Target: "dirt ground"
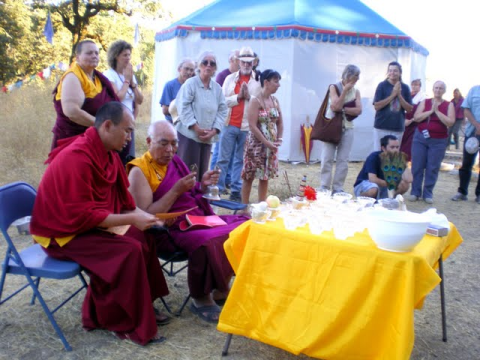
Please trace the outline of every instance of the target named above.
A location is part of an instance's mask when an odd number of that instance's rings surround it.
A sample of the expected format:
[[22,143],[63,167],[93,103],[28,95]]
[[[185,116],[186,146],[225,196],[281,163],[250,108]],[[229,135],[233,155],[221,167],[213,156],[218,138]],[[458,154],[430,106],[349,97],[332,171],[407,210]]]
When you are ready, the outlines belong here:
[[[220,359],[226,335],[216,330],[215,326],[204,323],[186,309],[167,326],[160,328],[160,332],[168,338],[164,344],[141,347],[126,341],[120,341],[108,332],[99,330],[86,332],[81,327],[81,307],[83,295],[78,296],[55,315],[73,349],[72,353],[65,351],[39,305],[29,306],[31,291],[27,290],[15,299],[0,306],[0,359],[174,359]],[[439,293],[438,287],[428,296],[423,310],[415,312],[415,345],[411,358],[415,360],[444,359],[470,360],[480,358],[480,274],[478,262],[480,258],[480,242],[477,235],[480,205],[475,203],[471,194],[468,202],[453,202],[449,199],[456,191],[458,184],[458,176],[442,171],[434,193],[434,206],[459,228],[465,242],[444,263],[447,308],[448,342],[441,341],[441,323]],[[282,350],[242,337],[234,336],[227,359],[243,360],[258,359],[308,359],[302,355],[297,357]],[[286,170],[292,186],[296,187],[304,173],[310,185],[318,186],[319,164],[308,165],[300,164],[296,165],[281,163],[281,171]],[[55,303],[78,284],[77,280],[58,282],[45,280],[41,286],[46,300]],[[174,278],[167,278],[171,293],[166,300],[176,309],[187,294],[186,272],[182,272]],[[363,163],[351,163],[345,190],[352,192],[352,185]],[[281,177],[271,183],[269,192],[273,194],[286,194],[285,178]],[[23,245],[31,244],[29,236],[21,236],[13,226],[9,232]],[[420,212],[429,207],[424,202],[408,203],[409,210]],[[7,292],[19,283],[19,277],[9,276],[7,280]],[[5,244],[1,241],[0,253],[5,252]],[[474,184],[470,184],[470,194],[474,193]],[[6,183],[5,178],[0,177],[0,183]],[[12,178],[10,173],[8,181]]]

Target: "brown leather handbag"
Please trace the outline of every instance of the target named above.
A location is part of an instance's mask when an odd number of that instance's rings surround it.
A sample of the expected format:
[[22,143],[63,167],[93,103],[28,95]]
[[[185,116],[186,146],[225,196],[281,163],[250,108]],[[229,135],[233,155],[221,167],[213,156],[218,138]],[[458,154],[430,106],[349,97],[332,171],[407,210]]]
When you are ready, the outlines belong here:
[[[325,98],[322,103],[313,126],[311,134],[311,139],[331,143],[336,145],[340,142],[342,135],[342,125],[343,119],[342,112],[335,112],[333,119],[326,118],[325,116],[327,109],[329,99],[330,85],[328,88]],[[338,95],[340,96],[338,87],[334,85]]]

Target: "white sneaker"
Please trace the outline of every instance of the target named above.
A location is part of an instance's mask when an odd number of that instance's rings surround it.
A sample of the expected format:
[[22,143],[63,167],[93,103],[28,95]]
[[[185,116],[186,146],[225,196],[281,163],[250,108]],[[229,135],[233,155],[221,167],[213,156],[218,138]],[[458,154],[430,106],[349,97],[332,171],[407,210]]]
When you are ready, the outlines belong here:
[[433,204],[433,199],[431,198],[425,198],[424,201],[428,204]]
[[407,200],[413,202],[417,201],[418,200],[418,196],[414,195],[409,195],[408,197],[407,195]]

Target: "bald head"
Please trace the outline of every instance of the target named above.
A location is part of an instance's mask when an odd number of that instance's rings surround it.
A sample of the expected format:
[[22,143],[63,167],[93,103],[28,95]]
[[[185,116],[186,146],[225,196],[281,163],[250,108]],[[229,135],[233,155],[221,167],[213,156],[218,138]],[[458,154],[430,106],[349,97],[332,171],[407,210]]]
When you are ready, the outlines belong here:
[[165,120],[160,120],[151,124],[148,129],[147,138],[148,149],[153,159],[160,165],[168,165],[177,151],[178,143],[177,131],[176,130],[171,123]]
[[173,132],[176,137],[177,132],[173,125],[168,121],[166,120],[159,120],[150,124],[149,129],[148,127],[147,137],[153,139],[156,135],[159,136],[165,132]]

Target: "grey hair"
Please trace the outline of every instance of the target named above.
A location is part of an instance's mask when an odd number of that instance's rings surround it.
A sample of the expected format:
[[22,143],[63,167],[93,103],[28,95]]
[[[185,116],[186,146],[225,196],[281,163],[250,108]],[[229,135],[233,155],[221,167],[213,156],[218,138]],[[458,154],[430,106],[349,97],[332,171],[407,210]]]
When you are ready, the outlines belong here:
[[230,61],[238,56],[236,55],[239,51],[239,49],[233,49],[235,50],[231,50],[229,54],[228,59]]
[[350,64],[346,66],[342,74],[342,80],[347,80],[353,76],[359,75],[360,73],[360,68],[355,65]]
[[180,70],[183,66],[185,63],[189,63],[190,62],[194,64],[194,68],[196,66],[195,61],[193,59],[186,57],[184,59],[183,57],[178,66],[178,68],[179,72]]
[[150,124],[147,133],[147,138],[153,139],[153,136],[156,129],[159,130],[163,130],[166,128],[170,128],[175,134],[177,137],[177,131],[175,128],[169,121],[165,120],[156,120]]
[[[200,68],[199,67],[202,61],[208,56],[209,56],[213,57],[215,62],[218,63],[217,60],[216,55],[210,50],[206,50],[208,51],[204,51],[198,56],[197,61],[198,66],[195,71],[198,76],[200,72]],[[216,71],[217,70],[215,70],[212,75],[212,77],[215,75]]]
[[447,87],[445,82],[441,80],[438,80],[434,82],[433,87],[434,87],[436,83],[442,83],[445,89],[446,92]]

